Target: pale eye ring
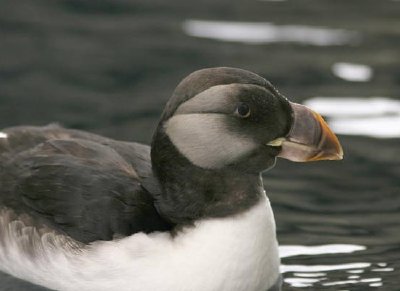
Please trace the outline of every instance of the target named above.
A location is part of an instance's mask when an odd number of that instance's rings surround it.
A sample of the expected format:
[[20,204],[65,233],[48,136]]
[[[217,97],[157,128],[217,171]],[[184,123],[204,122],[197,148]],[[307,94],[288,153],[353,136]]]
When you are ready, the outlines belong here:
[[246,118],[250,116],[251,111],[249,105],[243,102],[240,102],[237,107],[235,112],[238,116],[242,118]]

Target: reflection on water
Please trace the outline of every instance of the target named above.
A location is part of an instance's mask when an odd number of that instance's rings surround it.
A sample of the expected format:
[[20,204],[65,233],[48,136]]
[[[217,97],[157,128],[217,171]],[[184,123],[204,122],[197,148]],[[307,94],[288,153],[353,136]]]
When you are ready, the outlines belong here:
[[344,63],[340,62],[341,63],[335,63],[332,67],[333,74],[340,78],[348,81],[359,82],[364,82],[368,81],[372,78],[373,72],[371,67],[365,65],[348,63]]
[[[372,283],[368,285],[374,287],[382,286],[381,280],[383,280],[380,278],[365,278],[367,279],[353,280],[335,281],[332,282],[322,283],[323,286],[332,286],[343,285],[356,284],[360,285],[357,283]],[[373,283],[374,282],[380,282],[378,283]]]
[[295,277],[297,278],[288,277],[284,279],[284,282],[288,284],[293,287],[311,287],[314,285],[312,284],[320,281],[320,279],[307,278]]
[[277,25],[265,22],[260,23],[254,22],[240,22],[218,21],[196,20],[186,20],[183,24],[183,29],[188,35],[196,37],[215,39],[225,41],[242,42],[252,44],[262,44],[282,42],[290,42],[313,45],[320,46],[341,45],[353,43],[359,39],[359,34],[355,32],[339,29],[331,29],[300,25]]
[[[363,273],[373,265],[371,263],[361,262],[355,262],[355,263],[328,265],[282,265],[282,272],[286,273],[284,282],[294,287],[308,287],[329,286],[348,284],[367,283],[379,282],[383,279],[379,277],[371,277],[367,274],[365,278],[360,277],[363,275],[345,275],[354,271],[355,271],[359,274]],[[333,280],[330,278],[346,278],[346,280]]]
[[319,112],[326,117],[329,124],[336,133],[348,135],[362,135],[380,138],[391,138],[400,137],[400,101],[392,99],[380,97],[370,98],[353,98],[317,97],[305,101],[304,104]]
[[359,245],[339,244],[331,244],[329,245],[312,246],[292,245],[284,245],[279,247],[280,257],[283,258],[295,256],[300,255],[317,255],[326,254],[347,253],[351,253],[357,251],[365,250],[367,247]]
[[[362,285],[366,284],[371,287],[377,287],[382,286],[382,278],[376,276],[378,272],[389,272],[394,271],[394,268],[388,268],[386,263],[380,263],[374,264],[367,262],[351,262],[353,263],[321,265],[311,264],[307,265],[291,264],[281,264],[281,273],[286,274],[283,281],[290,286],[299,288],[310,287],[317,288],[320,286]],[[351,253],[366,250],[366,246],[345,244],[338,244],[334,245],[306,246],[297,245],[299,246],[280,246],[280,250],[281,258],[286,258],[298,256],[321,255]],[[371,276],[370,272],[375,272],[375,276]],[[330,278],[339,278],[335,280]],[[369,271],[367,275],[365,271]]]
[[344,270],[355,269],[366,268],[371,266],[371,263],[361,262],[356,262],[354,263],[343,264],[327,265],[282,265],[281,267],[282,273],[293,272],[322,272],[331,271]]

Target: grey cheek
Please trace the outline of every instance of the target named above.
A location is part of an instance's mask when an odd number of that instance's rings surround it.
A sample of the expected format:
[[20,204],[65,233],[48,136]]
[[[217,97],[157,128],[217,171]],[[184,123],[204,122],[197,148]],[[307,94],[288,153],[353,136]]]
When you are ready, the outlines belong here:
[[165,129],[166,133],[179,152],[196,165],[203,168],[212,169],[217,169],[233,162],[254,149],[258,146],[253,141],[230,131],[226,126],[226,116],[222,114],[182,114],[173,116],[165,125]]
[[234,111],[235,104],[232,99],[232,96],[235,96],[239,90],[240,85],[236,84],[231,84],[227,85],[219,85],[211,87],[185,102],[179,106],[174,115],[183,114],[193,114],[201,112],[223,112]]

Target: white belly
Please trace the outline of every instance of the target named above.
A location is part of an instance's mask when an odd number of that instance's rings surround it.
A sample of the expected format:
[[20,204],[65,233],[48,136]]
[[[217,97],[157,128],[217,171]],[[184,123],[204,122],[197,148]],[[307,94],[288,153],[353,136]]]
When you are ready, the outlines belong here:
[[[10,251],[0,247],[0,269],[23,279],[57,290],[88,290],[177,291],[181,290],[202,291],[253,291],[266,290],[274,284],[279,276],[279,259],[273,214],[268,200],[265,196],[256,206],[244,213],[231,218],[201,220],[192,227],[187,227],[174,238],[168,233],[137,234],[113,242],[96,242],[77,254],[67,248],[57,249],[44,246],[42,255],[31,258],[23,255],[23,249],[18,250],[18,243],[5,244],[5,248],[15,248]],[[4,255],[9,251],[20,255],[14,256]]]

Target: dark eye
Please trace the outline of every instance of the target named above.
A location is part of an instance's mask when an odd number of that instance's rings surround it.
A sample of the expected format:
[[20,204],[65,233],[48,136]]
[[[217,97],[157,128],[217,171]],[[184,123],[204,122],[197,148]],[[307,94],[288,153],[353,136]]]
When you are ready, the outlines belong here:
[[245,103],[239,103],[239,104],[236,109],[236,114],[243,118],[250,116],[250,107]]

